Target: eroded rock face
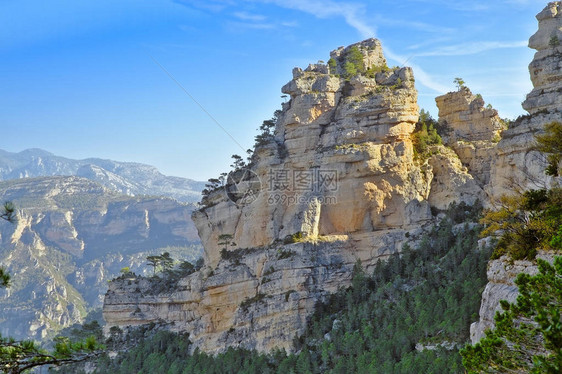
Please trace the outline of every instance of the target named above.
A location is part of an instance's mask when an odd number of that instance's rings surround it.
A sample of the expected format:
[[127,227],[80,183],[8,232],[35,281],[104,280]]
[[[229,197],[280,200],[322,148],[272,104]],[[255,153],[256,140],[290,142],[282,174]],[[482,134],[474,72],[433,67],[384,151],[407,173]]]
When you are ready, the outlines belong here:
[[431,172],[422,173],[414,161],[410,135],[418,118],[417,94],[411,68],[388,70],[378,40],[371,39],[353,46],[338,49],[331,54],[337,65],[331,69],[342,73],[347,54],[354,47],[363,53],[364,70],[377,66],[379,71],[368,77],[364,75],[355,76],[348,81],[328,72],[328,65],[311,65],[304,71],[297,68],[293,71],[293,79],[281,89],[291,97],[279,117],[274,138],[257,148],[251,168],[262,184],[253,192],[258,198],[247,204],[232,201],[223,190],[216,191],[204,203],[207,207],[194,214],[193,218],[205,247],[208,263],[214,268],[220,257],[219,235],[232,234],[238,249],[267,246],[280,239],[299,233],[305,238],[332,235],[349,235],[352,241],[361,240],[361,233],[418,225],[430,219],[428,200]]
[[[512,261],[505,256],[498,259],[490,261],[488,265],[487,275],[489,283],[486,286],[482,295],[482,301],[479,313],[480,318],[478,322],[471,323],[470,334],[473,345],[485,336],[485,330],[494,327],[494,318],[496,311],[502,311],[500,304],[500,300],[505,300],[511,303],[515,302],[519,294],[517,285],[514,282],[519,272],[535,276],[538,272],[538,268],[535,261],[522,260]],[[553,253],[540,253],[536,256],[552,263],[554,258]]]
[[562,25],[561,2],[549,2],[545,9],[536,16],[539,22],[539,30],[529,39],[529,47],[537,50],[529,68],[533,88],[523,103],[523,108],[530,114],[518,119],[502,134],[502,138],[497,148],[497,156],[492,166],[490,182],[487,191],[490,196],[497,197],[510,192],[515,188],[521,190],[532,188],[544,188],[550,186],[554,180],[543,173],[546,167],[545,157],[532,149],[535,142],[534,137],[543,130],[545,124],[554,121],[562,121],[562,94],[562,47],[560,43],[562,39]]
[[451,92],[436,98],[436,103],[439,110],[439,121],[449,130],[443,137],[444,143],[452,148],[478,184],[481,189],[489,182],[490,176],[491,163],[495,156],[497,143],[505,126],[495,109],[490,106],[484,107],[484,101],[480,95],[473,95],[469,88],[463,86],[456,92]]
[[536,17],[539,23],[539,30],[529,39],[529,47],[537,50],[533,60],[529,66],[530,76],[534,87],[531,93],[527,97],[522,107],[531,114],[535,114],[546,111],[551,112],[558,112],[562,105],[562,96],[559,89],[562,85],[562,64],[560,56],[562,53],[562,6],[560,1],[550,2],[544,10],[539,13]]
[[[485,189],[493,200],[504,194],[512,194],[514,190],[519,191],[549,187],[560,182],[545,175],[544,171],[546,167],[545,157],[534,150],[535,136],[543,130],[545,124],[555,121],[562,121],[560,91],[562,91],[561,69],[562,65],[562,51],[556,40],[562,39],[561,30],[562,25],[561,2],[549,2],[544,10],[537,15],[539,30],[530,38],[529,47],[538,50],[529,66],[530,73],[534,88],[528,95],[523,107],[530,114],[517,120],[502,134],[502,138],[497,147],[496,156],[491,169],[490,183]],[[516,261],[512,263],[503,256],[501,259],[491,261],[488,268],[488,283],[483,293],[479,321],[471,325],[471,338],[474,344],[484,336],[484,330],[494,326],[493,318],[496,310],[500,310],[499,300],[504,299],[513,303],[518,295],[517,286],[513,283],[518,273],[536,274],[538,270],[535,261]],[[547,253],[542,253],[537,256],[552,262],[553,256]]]
[[[304,331],[309,314],[314,310],[315,303],[350,282],[357,254],[355,244],[346,236],[326,238],[323,242],[296,243],[233,252],[228,259],[222,259],[211,274],[208,269],[182,279],[178,285],[167,291],[155,293],[151,290],[151,285],[146,279],[134,278],[116,280],[110,283],[103,310],[108,326],[132,326],[154,322],[173,322],[172,330],[189,332],[194,345],[207,352],[217,353],[229,347],[242,347],[266,352],[277,347],[291,351],[294,336]],[[384,243],[386,249],[378,255],[389,255],[395,251],[395,242],[400,243],[404,233],[377,233],[371,237],[372,244],[379,247]],[[363,248],[359,255],[364,258],[374,257],[375,253],[370,253]]]
[[[517,178],[526,183],[525,172],[542,173],[543,167],[531,165],[530,139],[548,120],[557,118],[558,112],[539,113],[505,131],[496,111],[485,107],[483,100],[465,89],[438,98],[440,116],[452,129],[443,146],[436,146],[428,160],[415,159],[411,137],[418,115],[413,75],[410,68],[387,69],[379,41],[372,39],[332,52],[329,64],[314,64],[305,69],[294,68],[292,80],[281,89],[290,98],[279,115],[274,134],[257,145],[249,168],[231,173],[228,184],[211,192],[202,202],[204,207],[192,215],[205,249],[206,269],[181,280],[178,288],[153,295],[146,281],[135,279],[115,281],[111,284],[104,303],[104,316],[109,326],[127,326],[159,320],[173,322],[176,329],[189,332],[195,347],[212,352],[222,351],[228,346],[251,348],[266,351],[276,347],[291,349],[292,338],[302,332],[315,303],[338,288],[349,284],[353,266],[359,258],[368,270],[379,260],[400,250],[408,233],[410,243],[423,232],[424,225],[432,222],[430,205],[443,210],[453,201],[470,203],[498,196],[507,186],[503,178]],[[364,57],[357,68],[362,74],[348,74],[350,58],[358,53]]]
[[499,137],[503,129],[503,124],[496,110],[490,107],[484,108],[484,101],[480,95],[473,95],[468,87],[461,87],[457,92],[453,92],[440,96],[435,99],[439,112],[439,120],[446,123],[450,130],[448,134],[444,137],[445,144],[453,144],[458,141],[465,141],[469,142],[480,141],[489,141]]
[[443,146],[438,146],[436,153],[429,158],[428,163],[434,175],[431,186],[431,193],[428,200],[431,206],[443,210],[447,209],[452,202],[464,202],[470,205],[474,204],[477,200],[484,201],[486,197],[477,180],[461,162],[461,158],[450,148]]
[[[183,280],[179,289],[167,294],[144,296],[148,291],[141,284],[137,296],[130,296],[129,285],[120,281],[112,283],[105,299],[104,316],[109,326],[145,323],[159,319],[175,323],[175,328],[189,332],[195,346],[214,353],[232,345],[267,351],[277,346],[291,350],[293,336],[303,332],[307,318],[317,301],[350,281],[353,266],[359,258],[367,268],[401,249],[408,232],[410,240],[421,233],[421,227],[432,220],[428,199],[433,175],[431,166],[414,160],[411,136],[419,116],[413,74],[410,68],[388,69],[378,40],[370,39],[355,45],[332,51],[330,65],[314,64],[305,69],[294,68],[293,79],[281,89],[290,98],[279,115],[273,137],[256,147],[248,174],[243,170],[230,174],[240,189],[232,183],[213,192],[203,200],[204,208],[194,213],[193,218],[205,247],[207,269]],[[345,79],[335,73],[345,75],[349,54],[359,52],[363,56],[360,65],[364,73]],[[218,239],[220,235],[232,235],[231,244]],[[296,240],[303,243],[284,244]]]

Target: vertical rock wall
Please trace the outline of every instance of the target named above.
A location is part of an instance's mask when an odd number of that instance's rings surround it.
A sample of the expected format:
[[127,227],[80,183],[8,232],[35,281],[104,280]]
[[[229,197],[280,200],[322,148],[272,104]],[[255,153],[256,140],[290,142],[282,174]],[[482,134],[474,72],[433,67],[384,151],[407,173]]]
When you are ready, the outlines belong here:
[[562,11],[561,2],[549,2],[546,8],[537,15],[539,26],[538,31],[529,39],[529,47],[537,50],[532,61],[529,66],[530,76],[534,87],[522,105],[529,115],[521,117],[517,120],[502,134],[502,139],[497,146],[497,155],[492,165],[490,182],[487,188],[488,194],[493,197],[498,197],[515,189],[520,190],[549,187],[554,182],[552,178],[546,176],[544,172],[546,165],[545,156],[533,150],[535,135],[541,131],[546,123],[554,121],[562,121],[562,94],[562,44]]
[[[363,234],[379,230],[405,228],[423,223],[431,218],[427,201],[432,174],[427,170],[423,171],[414,161],[410,136],[418,119],[417,93],[411,68],[388,69],[378,40],[371,39],[332,52],[332,67],[321,64],[310,65],[305,71],[295,67],[292,80],[282,88],[282,92],[290,96],[290,101],[284,105],[275,130],[275,136],[269,143],[258,146],[249,169],[257,184],[252,194],[257,198],[249,203],[235,202],[227,192],[234,186],[230,185],[216,191],[202,203],[206,206],[193,216],[205,248],[208,262],[215,267],[220,257],[219,235],[233,235],[236,245],[228,249],[263,247],[294,234],[313,239],[319,236],[348,235],[353,240],[364,241]],[[348,80],[330,72],[345,73],[345,64],[352,50],[359,51],[366,74],[357,75]]]
[[[497,148],[496,156],[492,164],[490,182],[486,188],[491,198],[497,198],[503,194],[530,189],[547,188],[560,181],[543,174],[546,167],[545,156],[533,150],[535,135],[541,132],[545,124],[554,121],[562,121],[562,56],[562,47],[559,42],[562,38],[562,2],[551,2],[536,17],[539,22],[539,30],[529,39],[529,47],[538,50],[529,66],[530,75],[534,87],[523,103],[523,107],[530,114],[517,120],[504,132]],[[485,329],[492,327],[495,311],[500,310],[499,301],[503,299],[514,302],[518,294],[514,279],[519,272],[534,274],[538,271],[535,262],[519,261],[511,262],[506,256],[490,262],[488,269],[488,283],[483,293],[479,321],[471,325],[471,338],[474,344],[483,337]],[[543,254],[538,256],[552,261],[552,254]]]

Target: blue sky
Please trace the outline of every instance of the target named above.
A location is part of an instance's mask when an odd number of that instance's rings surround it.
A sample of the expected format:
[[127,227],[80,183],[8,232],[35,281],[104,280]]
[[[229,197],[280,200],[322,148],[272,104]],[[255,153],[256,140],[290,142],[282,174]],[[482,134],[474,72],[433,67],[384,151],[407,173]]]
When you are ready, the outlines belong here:
[[[381,39],[389,65],[408,65],[414,68],[420,106],[437,115],[434,97],[454,89],[453,78],[462,77],[474,93],[479,93],[505,117],[513,118],[524,113],[520,105],[531,88],[527,67],[535,52],[526,47],[528,39],[537,29],[536,15],[548,2],[539,0],[413,0],[347,1],[325,0],[133,0],[59,1],[2,0],[0,6],[0,124],[4,141],[0,148],[16,152],[28,148],[41,148],[68,158],[97,157],[154,164],[165,174],[205,180],[229,169],[230,155],[251,147],[257,127],[281,106],[281,86],[290,80],[293,67],[328,59],[330,50],[371,37]],[[221,126],[237,140],[236,144],[154,61],[162,65]]]

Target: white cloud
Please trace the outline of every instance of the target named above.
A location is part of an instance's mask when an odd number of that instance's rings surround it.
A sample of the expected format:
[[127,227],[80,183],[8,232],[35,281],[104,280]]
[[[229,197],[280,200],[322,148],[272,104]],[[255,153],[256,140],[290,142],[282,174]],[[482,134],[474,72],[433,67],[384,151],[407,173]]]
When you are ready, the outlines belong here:
[[296,0],[256,0],[254,1],[265,3],[271,3],[280,7],[297,10],[314,15],[319,18],[343,17],[347,23],[358,31],[362,38],[367,38],[374,37],[376,33],[374,26],[367,23],[363,18],[365,11],[365,5],[354,3],[339,3],[329,0],[312,0],[308,1]]
[[409,0],[415,2],[424,3],[446,7],[453,10],[467,12],[475,12],[484,11],[490,9],[490,2],[480,2],[475,0],[467,1],[461,1],[439,0]]
[[234,5],[234,2],[230,0],[172,0],[176,3],[186,6],[204,10],[215,12],[219,12],[223,10],[230,5]]
[[429,38],[425,39],[421,42],[407,46],[405,49],[410,50],[418,50],[427,46],[431,46],[435,45],[439,43],[450,42],[453,38],[450,36],[442,36],[444,37]]
[[440,47],[432,51],[424,52],[416,54],[416,56],[451,56],[470,55],[479,53],[490,50],[498,49],[527,47],[527,41],[506,42],[492,41],[486,42],[473,42],[454,45]]
[[435,80],[431,75],[426,72],[420,67],[410,61],[410,59],[395,53],[390,49],[385,47],[384,50],[385,55],[390,59],[396,62],[400,65],[406,65],[412,67],[416,81],[428,88],[433,90],[441,94],[450,91],[450,87],[443,85]]
[[249,13],[244,11],[237,11],[239,12],[234,12],[233,15],[237,18],[246,21],[251,21],[258,22],[263,21],[268,17],[266,17],[262,15]]
[[276,28],[276,25],[271,23],[256,22],[229,22],[228,24],[232,27],[237,28],[254,29],[263,30],[267,30]]
[[451,34],[456,31],[454,28],[439,26],[435,24],[431,24],[417,21],[404,20],[396,19],[392,19],[381,17],[377,17],[375,22],[379,25],[397,26],[401,28],[408,28],[430,33],[447,34]]

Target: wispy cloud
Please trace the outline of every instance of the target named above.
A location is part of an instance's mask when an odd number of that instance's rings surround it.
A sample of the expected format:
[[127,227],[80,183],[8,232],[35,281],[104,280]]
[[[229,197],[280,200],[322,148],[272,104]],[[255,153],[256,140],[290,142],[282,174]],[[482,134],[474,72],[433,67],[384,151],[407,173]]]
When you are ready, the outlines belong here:
[[387,57],[401,65],[406,65],[412,67],[416,81],[417,81],[426,87],[435,91],[439,93],[445,93],[449,91],[450,87],[444,85],[435,80],[433,77],[416,64],[411,62],[410,58],[402,56],[393,52],[392,50],[385,46],[384,52]]
[[510,48],[516,48],[527,47],[527,41],[504,42],[496,41],[490,41],[486,42],[472,42],[440,47],[432,51],[417,53],[416,56],[453,56],[470,55],[479,53],[490,50]]
[[296,0],[253,0],[258,2],[275,4],[279,7],[296,10],[311,14],[319,18],[329,18],[342,16],[349,25],[356,29],[363,38],[375,37],[376,32],[375,27],[364,20],[365,13],[366,9],[365,5],[356,3],[335,2],[330,0],[312,0],[308,1]]
[[200,9],[214,12],[218,12],[224,10],[229,6],[236,4],[231,0],[173,0],[175,3],[190,7],[196,8]]
[[268,30],[276,28],[276,25],[272,23],[258,22],[230,22],[227,24],[231,27],[241,29],[251,29],[264,30]]
[[[300,11],[322,19],[331,18],[342,17],[348,25],[355,29],[362,38],[376,37],[376,28],[374,24],[367,21],[367,9],[365,4],[353,2],[336,2],[332,0],[310,0],[306,1],[298,0],[244,0],[247,2],[253,3],[272,4],[282,8]],[[447,92],[451,88],[441,84],[429,74],[420,67],[407,59],[409,58],[394,53],[385,45],[385,56],[401,65],[405,63],[413,68],[415,72],[416,80],[424,86],[439,93]],[[242,20],[243,19],[251,22],[235,22],[230,24],[239,27],[262,29],[270,29],[276,26],[271,23],[266,23],[259,19],[255,18],[253,14],[244,12],[237,12],[233,15]],[[415,28],[434,31],[438,31],[438,28],[432,28],[430,25],[418,22],[411,25]],[[209,0],[210,5],[215,4],[212,9],[216,11],[223,10],[216,4],[224,4],[231,5],[231,1]],[[182,0],[189,2],[194,2],[199,4],[199,0]]]
[[289,28],[297,27],[299,25],[298,22],[294,21],[284,21],[280,23],[280,24],[285,27],[291,27]]
[[538,2],[535,0],[503,0],[503,3],[521,5],[527,5]]
[[239,19],[245,21],[251,21],[258,22],[263,21],[267,19],[267,17],[263,15],[249,13],[244,11],[238,11],[233,13],[234,16]]
[[449,42],[454,39],[453,37],[449,36],[440,36],[442,37],[431,38],[427,38],[425,39],[421,42],[404,47],[408,50],[416,50],[427,47],[428,46],[433,46],[440,43]]
[[469,1],[461,1],[439,0],[410,0],[410,1],[429,4],[442,6],[453,10],[467,12],[475,12],[484,11],[490,9],[490,2],[485,2],[473,0]]
[[377,17],[376,22],[378,25],[397,26],[401,28],[408,28],[430,33],[449,34],[453,33],[456,31],[454,28],[439,26],[435,24],[431,24],[417,21],[413,21],[396,19],[391,19],[383,17]]

